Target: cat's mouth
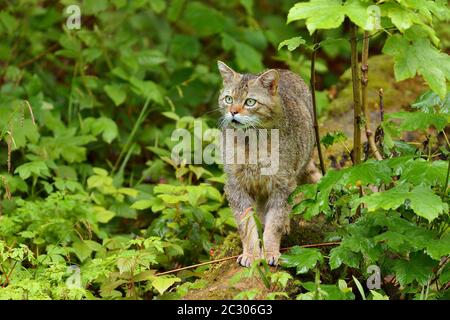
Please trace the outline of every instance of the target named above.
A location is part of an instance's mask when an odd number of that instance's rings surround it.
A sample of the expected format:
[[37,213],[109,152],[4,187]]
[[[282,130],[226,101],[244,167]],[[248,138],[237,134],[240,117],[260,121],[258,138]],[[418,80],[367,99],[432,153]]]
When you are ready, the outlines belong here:
[[231,126],[235,128],[236,129],[245,129],[246,127],[247,126],[243,123],[235,119],[232,119],[231,122]]

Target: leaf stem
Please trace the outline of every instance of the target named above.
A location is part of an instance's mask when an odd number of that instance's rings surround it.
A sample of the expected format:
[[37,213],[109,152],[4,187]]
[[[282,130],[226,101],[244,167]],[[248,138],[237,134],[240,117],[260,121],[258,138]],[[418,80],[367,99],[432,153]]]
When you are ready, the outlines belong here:
[[118,167],[124,155],[128,150],[135,136],[138,129],[144,120],[149,105],[150,99],[150,97],[148,97],[144,104],[143,108],[142,108],[138,118],[135,123],[133,128],[129,136],[118,157],[112,170],[112,173],[114,173]]

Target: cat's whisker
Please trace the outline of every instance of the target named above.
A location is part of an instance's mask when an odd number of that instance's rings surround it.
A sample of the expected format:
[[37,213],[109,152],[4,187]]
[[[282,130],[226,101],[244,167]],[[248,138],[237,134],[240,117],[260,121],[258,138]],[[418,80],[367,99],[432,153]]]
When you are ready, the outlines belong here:
[[219,112],[222,108],[220,107],[218,108],[216,108],[211,110],[204,113],[202,114],[204,115],[215,112]]

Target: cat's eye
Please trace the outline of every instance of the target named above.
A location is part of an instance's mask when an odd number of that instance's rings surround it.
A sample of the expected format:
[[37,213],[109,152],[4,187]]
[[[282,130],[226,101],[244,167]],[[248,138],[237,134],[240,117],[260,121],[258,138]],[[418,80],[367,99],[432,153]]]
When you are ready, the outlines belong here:
[[256,100],[251,98],[248,98],[247,100],[246,98],[245,105],[249,107],[253,107],[256,103]]
[[233,98],[231,96],[227,95],[224,99],[227,104],[232,104],[233,102]]

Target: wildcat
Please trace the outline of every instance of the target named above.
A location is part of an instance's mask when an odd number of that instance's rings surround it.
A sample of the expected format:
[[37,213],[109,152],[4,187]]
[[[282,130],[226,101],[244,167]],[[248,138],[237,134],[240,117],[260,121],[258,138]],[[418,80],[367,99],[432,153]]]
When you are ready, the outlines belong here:
[[[289,70],[271,69],[257,75],[237,73],[223,62],[218,61],[218,67],[223,80],[223,88],[219,93],[218,103],[223,116],[221,123],[222,131],[229,129],[278,129],[279,140],[278,154],[279,164],[277,172],[271,175],[261,175],[262,163],[225,163],[224,170],[227,176],[225,187],[225,193],[236,220],[243,247],[243,252],[236,261],[243,266],[249,267],[255,259],[265,258],[270,265],[277,265],[280,254],[280,243],[282,235],[289,232],[289,215],[291,208],[287,200],[298,184],[306,182],[313,183],[318,181],[321,176],[311,159],[315,142],[314,135],[312,102],[309,89],[301,78]],[[253,216],[255,209],[263,228],[262,244],[258,235],[257,223]],[[244,139],[243,145],[237,145],[241,152],[248,153],[248,141]]]

